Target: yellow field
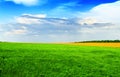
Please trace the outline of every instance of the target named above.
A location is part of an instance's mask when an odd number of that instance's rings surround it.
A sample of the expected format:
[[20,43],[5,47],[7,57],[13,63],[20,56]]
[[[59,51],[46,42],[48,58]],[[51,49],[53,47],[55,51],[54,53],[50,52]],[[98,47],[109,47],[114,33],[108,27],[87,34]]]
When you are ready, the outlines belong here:
[[88,46],[96,46],[109,47],[120,47],[120,43],[69,43],[67,44],[75,45]]

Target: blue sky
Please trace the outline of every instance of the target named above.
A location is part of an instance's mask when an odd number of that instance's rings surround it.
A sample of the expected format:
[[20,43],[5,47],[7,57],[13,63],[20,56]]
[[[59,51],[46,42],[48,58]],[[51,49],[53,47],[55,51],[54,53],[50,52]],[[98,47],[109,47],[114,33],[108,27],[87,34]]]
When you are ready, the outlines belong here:
[[72,41],[91,40],[95,40],[114,39],[120,39],[120,34],[119,36],[120,30],[120,24],[119,22],[120,18],[119,13],[120,15],[120,1],[118,0],[0,0],[0,40],[3,41],[12,41],[31,42],[67,42]]

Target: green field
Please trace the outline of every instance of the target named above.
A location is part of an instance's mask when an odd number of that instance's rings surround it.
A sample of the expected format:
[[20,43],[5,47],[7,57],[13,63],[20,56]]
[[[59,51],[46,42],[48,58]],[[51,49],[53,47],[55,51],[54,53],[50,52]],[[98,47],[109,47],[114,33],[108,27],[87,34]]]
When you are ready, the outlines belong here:
[[100,47],[82,46],[71,45],[57,44],[43,44],[17,43],[0,43],[0,77],[120,77],[120,48]]

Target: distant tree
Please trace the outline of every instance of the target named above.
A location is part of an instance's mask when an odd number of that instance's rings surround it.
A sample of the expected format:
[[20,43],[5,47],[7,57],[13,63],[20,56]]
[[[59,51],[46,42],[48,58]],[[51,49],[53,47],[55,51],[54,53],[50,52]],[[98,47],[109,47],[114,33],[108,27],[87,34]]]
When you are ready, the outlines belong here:
[[74,42],[77,43],[86,43],[95,42],[102,43],[103,41],[103,43],[116,42],[120,42],[120,40],[94,40],[90,41],[86,41]]

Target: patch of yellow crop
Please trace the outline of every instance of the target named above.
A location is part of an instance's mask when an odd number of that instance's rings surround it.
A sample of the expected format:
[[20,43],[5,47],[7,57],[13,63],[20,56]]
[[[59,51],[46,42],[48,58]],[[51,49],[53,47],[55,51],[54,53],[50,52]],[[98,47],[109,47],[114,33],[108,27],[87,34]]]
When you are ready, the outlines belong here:
[[120,47],[120,43],[70,43],[68,44],[75,45],[88,46],[97,46],[110,47]]

